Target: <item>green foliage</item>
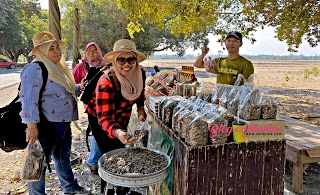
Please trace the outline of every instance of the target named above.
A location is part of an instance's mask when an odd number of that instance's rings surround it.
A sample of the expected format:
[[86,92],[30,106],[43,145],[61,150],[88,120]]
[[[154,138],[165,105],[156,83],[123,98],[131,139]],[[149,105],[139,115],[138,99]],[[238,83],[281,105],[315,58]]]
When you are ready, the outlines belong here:
[[0,2],[0,13],[1,17],[0,22],[0,47],[1,45],[0,53],[4,55],[13,61],[17,61],[20,54],[26,55],[31,51],[32,47],[32,40],[33,35],[45,29],[47,29],[48,25],[46,19],[48,14],[47,12],[39,11],[41,10],[36,0],[21,1],[19,0],[8,0]]
[[288,82],[290,79],[287,73],[285,76],[285,80]]
[[290,79],[289,75],[291,74],[291,71],[288,71],[285,75],[285,80],[288,82]]
[[320,71],[320,69],[318,67],[314,67],[311,69],[305,68],[304,71],[304,79],[308,79],[310,75],[314,75],[312,76],[317,77],[319,75]]
[[167,28],[177,37],[182,33],[189,37],[194,32],[205,30],[208,28],[214,30],[215,34],[221,35],[221,43],[227,32],[233,30],[237,30],[241,32],[254,43],[255,42],[254,33],[258,27],[271,26],[276,28],[277,38],[281,41],[286,41],[289,51],[295,51],[300,46],[302,39],[306,39],[312,47],[317,46],[320,40],[319,24],[320,20],[320,0],[223,0],[162,0],[155,1],[151,0],[115,0],[121,8],[125,9],[128,13],[127,18],[131,21],[128,27],[131,37],[136,32],[146,27],[146,26],[140,23],[141,18],[146,21],[146,25],[155,24],[157,28],[162,29]]
[[314,77],[317,77],[320,72],[320,69],[316,67],[313,67],[313,69],[311,71]]
[[[127,29],[128,24],[134,28],[135,24],[130,23],[126,17],[126,13],[123,9],[119,9],[116,3],[112,0],[99,0],[95,1],[89,0],[77,0],[73,1],[65,0],[59,0],[62,12],[62,34],[63,40],[67,42],[67,47],[68,55],[72,57],[74,20],[74,10],[77,6],[79,8],[80,22],[80,48],[84,49],[85,45],[90,42],[97,42],[100,46],[104,54],[112,50],[113,44],[118,40],[122,38],[126,38],[130,39],[129,33]],[[138,49],[148,55],[152,54],[156,51],[161,51],[167,49],[171,49],[179,55],[183,55],[187,47],[199,48],[208,43],[208,41],[206,37],[209,32],[209,29],[201,32],[195,33],[188,37],[182,34],[175,38],[166,27],[161,29],[152,24],[147,25],[145,20],[139,20],[139,23],[145,26],[140,32],[136,33],[134,37],[130,38],[136,43]]]

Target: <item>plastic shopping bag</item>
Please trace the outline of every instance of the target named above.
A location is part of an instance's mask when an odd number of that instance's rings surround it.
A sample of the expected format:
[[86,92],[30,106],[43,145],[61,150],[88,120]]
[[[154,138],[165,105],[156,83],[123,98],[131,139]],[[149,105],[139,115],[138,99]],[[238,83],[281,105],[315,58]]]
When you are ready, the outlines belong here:
[[22,165],[22,169],[21,178],[22,180],[30,182],[35,181],[39,181],[43,172],[43,170],[46,164],[44,151],[38,139],[35,142],[31,143],[29,142],[28,146],[24,152]]

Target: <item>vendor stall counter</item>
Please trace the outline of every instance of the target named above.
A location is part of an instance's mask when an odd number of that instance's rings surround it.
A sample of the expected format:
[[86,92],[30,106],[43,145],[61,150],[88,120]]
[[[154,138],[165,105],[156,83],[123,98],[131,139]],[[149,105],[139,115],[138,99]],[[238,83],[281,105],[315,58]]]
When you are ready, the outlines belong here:
[[187,195],[198,194],[210,194],[233,195],[246,194],[253,195],[258,194],[267,195],[265,194],[283,195],[284,191],[284,180],[285,150],[286,144],[285,140],[279,140],[258,142],[240,143],[242,144],[229,143],[217,145],[195,146],[188,145],[171,129],[159,120],[156,114],[149,110],[148,119],[151,125],[151,131],[149,134],[148,147],[162,151],[172,158],[172,165],[168,168],[169,173],[168,177],[164,180],[161,186],[161,194]]

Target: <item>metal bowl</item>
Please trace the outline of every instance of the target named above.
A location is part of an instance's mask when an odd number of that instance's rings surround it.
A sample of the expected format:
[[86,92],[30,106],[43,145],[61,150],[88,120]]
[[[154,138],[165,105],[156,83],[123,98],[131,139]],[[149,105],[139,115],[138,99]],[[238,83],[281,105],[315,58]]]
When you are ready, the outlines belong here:
[[157,150],[150,149],[146,148],[143,148],[154,152],[155,152],[163,156],[167,159],[167,166],[161,170],[152,173],[146,174],[132,173],[126,174],[122,174],[114,173],[102,168],[102,163],[103,159],[115,154],[126,150],[133,149],[131,148],[120,148],[106,153],[100,157],[98,164],[99,166],[98,172],[100,177],[107,182],[112,184],[114,185],[128,187],[143,187],[152,185],[156,184],[160,182],[166,178],[168,174],[168,170],[167,170],[171,162],[170,158],[164,153]]

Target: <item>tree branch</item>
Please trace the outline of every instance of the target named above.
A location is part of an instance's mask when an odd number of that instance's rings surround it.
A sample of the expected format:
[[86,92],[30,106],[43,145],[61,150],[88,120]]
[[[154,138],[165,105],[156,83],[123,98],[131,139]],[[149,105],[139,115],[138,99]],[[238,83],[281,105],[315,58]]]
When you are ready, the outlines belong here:
[[287,10],[298,6],[302,6],[308,3],[312,3],[318,0],[304,0],[296,1],[291,4],[287,7],[283,8],[285,9],[273,10],[264,11],[266,10],[260,10],[255,7],[254,7],[250,4],[249,0],[247,0],[248,3],[250,8],[248,9],[258,11],[261,13],[264,13],[272,15],[273,17],[279,14],[280,13],[286,12]]
[[[249,10],[259,11],[258,12],[266,14],[272,15],[272,18],[280,13],[286,12],[287,10],[298,6],[302,6],[308,3],[312,3],[316,1],[317,0],[303,0],[297,1],[293,3],[287,7],[283,9],[275,10],[261,10],[256,7],[252,6],[250,0],[246,0],[247,4],[248,2]],[[214,15],[239,15],[244,13],[242,12],[238,12],[234,13],[230,12],[215,12]]]
[[163,51],[170,48],[170,46],[166,46],[166,47],[159,49],[155,49],[153,50],[154,52]]

